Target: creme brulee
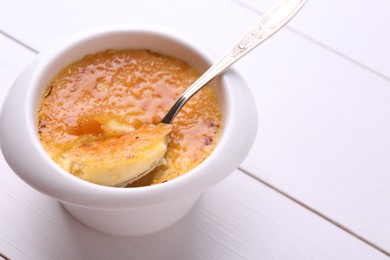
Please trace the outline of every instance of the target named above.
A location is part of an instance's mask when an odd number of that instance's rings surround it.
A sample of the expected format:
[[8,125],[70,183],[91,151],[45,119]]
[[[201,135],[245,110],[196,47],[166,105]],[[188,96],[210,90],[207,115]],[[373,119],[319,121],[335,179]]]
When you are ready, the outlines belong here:
[[[115,153],[112,149],[105,149],[104,145],[109,145],[106,139],[127,140],[124,136],[147,125],[158,123],[171,107],[180,95],[200,76],[198,72],[182,61],[145,50],[108,50],[97,54],[89,55],[65,68],[56,75],[47,87],[41,99],[38,115],[38,130],[42,144],[47,152],[58,165],[80,177],[82,173],[68,169],[65,159],[71,156],[82,157],[86,148],[102,145],[99,149],[105,150],[101,156],[108,157],[107,153]],[[165,161],[149,174],[128,186],[142,186],[156,184],[170,180],[191,170],[208,157],[215,147],[219,137],[221,125],[221,112],[217,97],[211,87],[207,86],[197,93],[180,111],[173,123],[165,156]],[[128,154],[123,158],[129,158]]]

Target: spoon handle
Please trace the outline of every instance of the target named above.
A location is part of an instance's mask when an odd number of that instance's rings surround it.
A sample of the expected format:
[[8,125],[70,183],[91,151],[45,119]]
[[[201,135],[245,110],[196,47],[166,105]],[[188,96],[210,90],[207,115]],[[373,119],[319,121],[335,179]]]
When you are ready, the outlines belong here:
[[307,0],[282,0],[282,1],[265,13],[255,24],[248,33],[245,34],[242,38],[225,56],[212,66],[188,88],[176,102],[167,114],[161,121],[161,123],[170,124],[173,120],[179,111],[191,97],[195,94],[211,80],[220,74],[234,63],[267,39],[281,28],[300,10]]

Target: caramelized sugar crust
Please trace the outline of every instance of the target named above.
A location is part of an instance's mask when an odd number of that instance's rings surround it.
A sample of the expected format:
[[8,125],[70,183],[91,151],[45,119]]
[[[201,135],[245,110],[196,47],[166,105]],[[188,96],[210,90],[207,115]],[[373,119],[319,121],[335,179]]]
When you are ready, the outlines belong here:
[[[70,150],[92,142],[126,134],[145,125],[158,123],[180,95],[199,77],[199,73],[182,61],[145,50],[110,50],[91,55],[89,55],[65,68],[57,74],[47,87],[42,97],[38,114],[38,129],[43,146],[54,161],[58,162],[62,154]],[[210,87],[205,87],[188,102],[179,113],[174,121],[167,153],[165,158],[167,163],[156,168],[151,174],[132,184],[132,186],[141,186],[155,184],[167,181],[183,174],[200,164],[214,149],[218,140],[221,126],[221,112],[216,95]]]

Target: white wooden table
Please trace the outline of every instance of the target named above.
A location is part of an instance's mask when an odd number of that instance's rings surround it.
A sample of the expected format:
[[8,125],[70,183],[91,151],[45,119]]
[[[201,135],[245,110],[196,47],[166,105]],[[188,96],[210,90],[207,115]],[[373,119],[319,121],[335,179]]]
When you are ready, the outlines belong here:
[[[194,209],[181,221],[168,229],[153,235],[129,238],[108,236],[85,227],[68,214],[58,203],[31,189],[14,175],[0,155],[0,257],[14,259],[389,259],[390,253],[390,30],[390,2],[386,0],[362,1],[310,0],[303,10],[288,26],[235,66],[248,83],[257,101],[260,122],[257,139],[248,157],[237,171],[221,183],[207,191]],[[277,0],[213,0],[182,1],[86,0],[56,1],[0,0],[0,103],[16,77],[40,52],[67,35],[89,28],[110,24],[156,24],[183,32],[207,44],[211,50],[221,55],[255,22],[263,11],[275,4]]]

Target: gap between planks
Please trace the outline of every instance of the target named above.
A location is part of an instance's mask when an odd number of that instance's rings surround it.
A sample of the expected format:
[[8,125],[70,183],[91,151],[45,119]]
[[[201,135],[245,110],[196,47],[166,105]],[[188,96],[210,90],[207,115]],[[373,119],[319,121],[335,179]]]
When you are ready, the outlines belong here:
[[379,251],[387,256],[390,256],[390,252],[385,249],[382,248],[361,236],[342,224],[332,219],[319,211],[312,208],[308,205],[304,203],[296,198],[279,189],[271,184],[255,175],[244,169],[240,167],[238,169],[243,173],[247,175],[278,193],[309,211],[320,217],[330,223],[336,226],[342,230],[353,236],[375,249]]
[[[275,191],[283,196],[308,210],[332,224],[334,225],[375,249],[381,252],[387,256],[390,256],[390,252],[367,240],[363,237],[341,224],[320,212],[314,209],[297,199],[277,188],[269,183],[240,167],[238,169],[245,174],[256,180]],[[322,48],[324,48],[347,60],[380,77],[390,82],[390,78],[370,68],[326,45],[321,43],[305,34],[298,31],[287,26],[287,29],[291,30],[294,33],[305,39],[318,45]],[[22,42],[4,31],[0,30],[0,34],[2,34],[16,43],[38,55],[39,51],[28,45]],[[260,13],[258,10],[238,0],[231,0],[234,2],[258,14]],[[6,260],[10,260],[7,257],[0,252],[0,258],[4,258]]]
[[28,45],[17,39],[11,35],[1,30],[0,29],[0,34],[1,34],[18,44],[36,54],[40,53],[39,52],[39,51]]
[[[390,77],[368,66],[349,56],[344,54],[336,49],[329,46],[306,34],[287,25],[284,28],[291,31],[299,37],[303,38],[308,41],[338,56],[371,73],[387,81],[390,81]],[[230,0],[232,1],[238,5],[239,5],[248,10],[259,15],[265,14],[254,7],[241,1],[242,0]]]
[[12,260],[6,256],[0,252],[0,259],[8,260]]

